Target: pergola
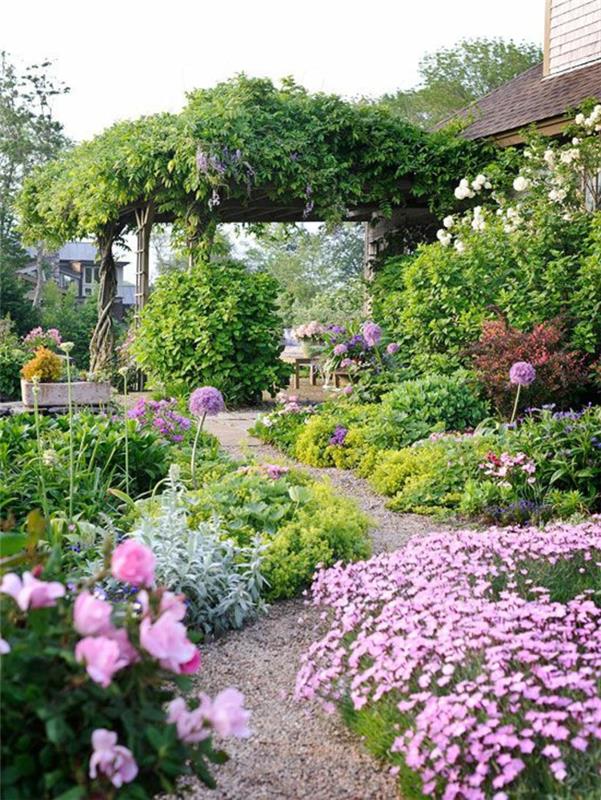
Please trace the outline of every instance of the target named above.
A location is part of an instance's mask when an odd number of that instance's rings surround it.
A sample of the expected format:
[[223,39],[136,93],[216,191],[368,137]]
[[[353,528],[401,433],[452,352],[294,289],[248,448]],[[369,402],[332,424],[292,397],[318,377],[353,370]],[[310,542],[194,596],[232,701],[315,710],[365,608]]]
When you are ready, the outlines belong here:
[[478,143],[465,141],[446,131],[429,134],[406,123],[378,105],[351,103],[332,95],[311,94],[288,80],[278,89],[270,81],[239,76],[216,87],[191,93],[186,107],[178,114],[160,114],[116,125],[39,170],[26,183],[19,202],[24,230],[31,241],[59,244],[72,238],[96,237],[100,261],[99,320],[91,342],[91,367],[96,372],[110,365],[113,347],[111,310],[117,290],[113,244],[128,232],[136,236],[136,304],[138,315],[149,297],[149,250],[153,224],[173,223],[189,250],[190,266],[209,250],[216,227],[223,223],[289,223],[319,221],[364,223],[366,228],[365,273],[369,279],[378,255],[392,231],[408,247],[431,237],[444,197],[449,197],[458,177],[479,169],[489,156]]

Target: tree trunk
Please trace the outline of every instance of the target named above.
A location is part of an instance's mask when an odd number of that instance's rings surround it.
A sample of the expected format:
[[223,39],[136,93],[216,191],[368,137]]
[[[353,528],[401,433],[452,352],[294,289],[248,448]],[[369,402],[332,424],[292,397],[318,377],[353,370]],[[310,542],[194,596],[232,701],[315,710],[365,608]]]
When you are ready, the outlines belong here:
[[41,307],[43,287],[45,282],[44,268],[45,264],[44,260],[45,254],[41,244],[38,244],[36,251],[36,256],[35,260],[36,266],[36,284],[33,295],[32,304],[35,308]]
[[98,320],[90,344],[90,371],[96,375],[110,373],[112,365],[114,346],[113,322],[111,313],[117,290],[117,279],[115,262],[112,247],[118,232],[114,224],[106,227],[102,233],[98,235],[97,243],[100,259],[98,305]]

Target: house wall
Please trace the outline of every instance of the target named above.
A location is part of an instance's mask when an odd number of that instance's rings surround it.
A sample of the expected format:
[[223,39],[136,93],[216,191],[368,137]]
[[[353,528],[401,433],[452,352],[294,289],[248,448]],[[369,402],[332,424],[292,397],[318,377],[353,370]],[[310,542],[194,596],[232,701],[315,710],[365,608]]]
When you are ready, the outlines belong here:
[[547,12],[545,38],[545,62],[544,67],[545,75],[555,75],[601,59],[601,0],[547,0]]

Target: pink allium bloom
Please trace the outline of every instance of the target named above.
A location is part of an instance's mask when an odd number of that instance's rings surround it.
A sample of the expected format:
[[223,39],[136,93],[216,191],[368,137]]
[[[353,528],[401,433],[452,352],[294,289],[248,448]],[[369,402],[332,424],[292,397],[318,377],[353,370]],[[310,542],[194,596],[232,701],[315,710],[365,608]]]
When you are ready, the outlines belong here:
[[397,342],[393,342],[388,344],[386,348],[386,352],[390,355],[394,355],[398,352],[400,348],[400,344],[396,343]]
[[282,477],[289,472],[289,468],[280,465],[274,464],[265,464],[264,467],[266,473],[269,478],[276,480]]
[[113,639],[105,636],[88,636],[79,641],[75,649],[75,657],[77,661],[85,663],[88,674],[92,680],[106,688],[111,682],[114,674],[119,670],[128,665],[129,661],[121,655],[119,643]]
[[209,716],[212,726],[219,735],[225,737],[233,736],[239,738],[245,738],[251,735],[248,726],[251,713],[244,708],[244,695],[235,688],[229,688],[220,692],[213,700]]
[[334,346],[333,351],[334,355],[339,356],[344,355],[348,350],[347,345],[341,343]]
[[352,385],[348,385],[343,388],[342,393],[343,394],[347,396],[348,396],[352,395],[353,391],[353,387]]
[[13,597],[20,609],[24,611],[29,608],[33,609],[54,606],[57,599],[65,595],[65,588],[60,582],[49,582],[38,580],[28,571],[23,573],[22,578],[15,573],[9,573],[4,576],[0,585],[0,591]]
[[103,633],[112,628],[111,619],[112,607],[110,603],[106,601],[96,597],[88,591],[82,591],[76,599],[74,606],[74,628],[83,636],[89,636]]
[[191,672],[197,670],[200,665],[200,660],[197,648],[188,640],[185,626],[174,617],[170,612],[166,611],[153,624],[147,616],[143,619],[140,625],[140,643],[143,648],[159,661],[160,665],[164,668],[178,674]]
[[0,655],[2,655],[6,654],[10,652],[11,648],[9,644],[6,640],[1,637],[0,638]]
[[362,329],[363,337],[367,345],[371,347],[376,346],[380,342],[382,334],[381,328],[375,322],[368,321],[363,324]]
[[95,780],[99,773],[109,778],[115,787],[120,788],[124,783],[128,783],[134,780],[138,773],[138,767],[131,751],[127,748],[117,744],[117,734],[106,729],[99,728],[94,731],[91,738],[93,750],[89,763],[89,777]]
[[154,571],[156,559],[149,547],[130,538],[118,545],[112,554],[111,567],[112,574],[116,579],[135,586],[150,586],[154,581]]
[[511,366],[509,374],[510,383],[514,384],[514,385],[527,386],[533,383],[536,377],[536,370],[530,362],[520,361],[521,362],[516,362]]
[[225,405],[223,397],[219,390],[211,386],[207,386],[196,389],[192,393],[189,400],[189,409],[192,414],[197,417],[201,417],[205,415],[214,416],[225,410]]

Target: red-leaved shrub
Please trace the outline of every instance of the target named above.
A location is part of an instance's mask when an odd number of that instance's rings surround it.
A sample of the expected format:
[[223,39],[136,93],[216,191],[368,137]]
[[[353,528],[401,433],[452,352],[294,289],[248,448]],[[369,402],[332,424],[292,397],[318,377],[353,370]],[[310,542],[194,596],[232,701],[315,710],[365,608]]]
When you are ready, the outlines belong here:
[[479,341],[469,349],[474,361],[474,367],[487,393],[501,414],[510,414],[515,395],[515,387],[509,383],[509,371],[513,363],[520,361],[530,362],[536,370],[536,379],[530,386],[524,387],[521,397],[522,407],[539,405],[552,402],[560,406],[576,405],[580,402],[587,379],[586,372],[585,356],[577,351],[567,349],[564,328],[560,318],[534,326],[532,332],[524,332],[509,326],[503,318],[484,323]]

